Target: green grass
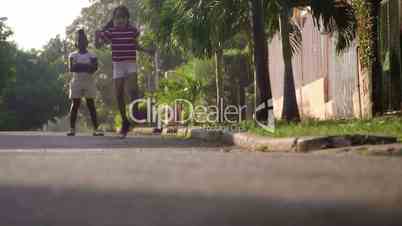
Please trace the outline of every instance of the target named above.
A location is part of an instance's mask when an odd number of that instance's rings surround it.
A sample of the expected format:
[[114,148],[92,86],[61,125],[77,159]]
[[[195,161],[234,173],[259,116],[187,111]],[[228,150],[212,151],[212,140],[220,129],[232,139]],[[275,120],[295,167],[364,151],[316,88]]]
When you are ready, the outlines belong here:
[[241,123],[241,127],[249,132],[264,136],[279,137],[289,137],[312,136],[342,135],[353,134],[385,135],[398,137],[401,142],[402,140],[402,117],[379,117],[371,120],[332,120],[326,121],[308,120],[298,123],[289,123],[281,121],[276,122],[276,127],[274,133],[271,133],[265,130],[254,123],[249,121]]
[[402,157],[402,149],[390,149],[385,151],[381,150],[370,150],[366,148],[367,149],[362,149],[356,150],[356,153],[365,156],[393,156]]

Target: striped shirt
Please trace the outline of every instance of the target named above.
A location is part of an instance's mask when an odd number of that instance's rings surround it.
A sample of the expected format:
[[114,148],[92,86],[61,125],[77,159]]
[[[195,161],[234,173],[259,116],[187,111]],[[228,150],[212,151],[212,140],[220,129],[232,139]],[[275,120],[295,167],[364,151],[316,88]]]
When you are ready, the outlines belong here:
[[139,35],[139,31],[134,26],[130,26],[123,28],[113,27],[101,32],[100,35],[105,37],[111,41],[112,53],[112,62],[129,61],[136,61],[137,39]]

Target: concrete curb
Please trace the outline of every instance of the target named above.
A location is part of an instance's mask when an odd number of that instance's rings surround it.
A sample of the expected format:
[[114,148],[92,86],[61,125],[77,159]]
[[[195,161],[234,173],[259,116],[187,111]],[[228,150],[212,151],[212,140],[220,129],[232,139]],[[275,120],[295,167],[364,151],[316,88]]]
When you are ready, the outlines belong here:
[[266,152],[292,152],[296,151],[297,143],[297,138],[270,138],[258,136],[252,134],[246,133],[233,133],[235,134],[228,133],[224,133],[222,139],[225,143],[235,145],[240,147],[249,149],[254,150]]
[[137,127],[133,128],[130,132],[137,135],[152,135],[153,133],[153,128],[149,127]]
[[349,135],[331,136],[309,137],[272,138],[260,136],[248,133],[235,133],[225,132],[221,130],[208,130],[200,128],[194,128],[190,130],[191,132],[191,138],[200,139],[207,141],[220,141],[229,145],[233,145],[252,150],[268,152],[301,152],[303,153],[317,150],[365,145],[392,144],[398,142],[396,137],[364,135]]
[[188,129],[184,128],[178,128],[175,130],[174,130],[171,128],[164,128],[162,133],[154,133],[154,127],[136,127],[132,129],[131,132],[132,133],[136,135],[140,135],[149,136],[154,135],[171,136],[175,136],[188,137],[191,131],[191,130],[189,127]]

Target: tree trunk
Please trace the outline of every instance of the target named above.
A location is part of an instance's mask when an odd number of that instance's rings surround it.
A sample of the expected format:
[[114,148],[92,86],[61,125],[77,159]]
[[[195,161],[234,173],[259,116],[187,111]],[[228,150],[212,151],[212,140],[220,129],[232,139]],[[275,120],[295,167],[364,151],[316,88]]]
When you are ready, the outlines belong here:
[[373,117],[373,113],[372,108],[373,108],[372,99],[372,85],[371,87],[372,81],[372,73],[371,69],[368,69],[362,68],[360,62],[359,64],[359,74],[360,74],[359,78],[360,88],[359,93],[361,97],[362,113],[362,118],[365,119],[370,119]]
[[300,116],[297,101],[295,89],[294,75],[292,65],[292,56],[290,42],[289,37],[290,31],[289,22],[289,18],[286,11],[282,11],[280,15],[280,27],[282,43],[282,50],[285,69],[284,72],[284,83],[283,98],[283,102],[282,119],[288,121],[300,121]]
[[400,34],[401,23],[399,13],[400,15],[400,0],[394,0],[390,2],[391,6],[390,12],[391,16],[391,33],[396,34],[391,36],[392,62],[392,67],[394,90],[394,110],[401,110],[402,84],[402,72],[401,67],[402,69],[401,58],[402,58],[400,50],[401,49],[400,44],[401,39]]
[[243,110],[242,107],[246,105],[246,98],[245,87],[244,87],[242,82],[239,82],[242,80],[239,80],[238,83],[238,104],[240,107],[241,111],[239,112],[241,119],[241,121],[240,122],[246,119],[246,109]]
[[[257,101],[257,106],[271,99],[272,97],[270,82],[269,78],[268,55],[268,50],[267,39],[265,34],[264,21],[264,15],[263,4],[262,0],[252,0],[251,8],[252,10],[253,30],[254,50],[255,66],[257,83],[259,90],[260,95],[260,99],[261,100]],[[259,119],[267,119],[268,115],[268,109],[266,108],[265,110],[258,112],[257,117]]]
[[[360,58],[360,54],[358,54],[359,58],[358,62],[360,90],[359,89],[359,94],[361,98],[361,103],[362,119],[372,119],[373,115],[373,83],[376,79],[373,75],[379,76],[376,66],[377,63],[379,63],[379,58],[375,57],[371,63],[365,67],[363,66]],[[377,24],[375,19],[372,23],[376,23],[371,29],[370,33],[374,35],[374,40],[372,48],[377,52],[378,44],[377,39],[378,35],[376,26]],[[378,19],[378,8],[377,1],[369,1],[371,4],[370,15]],[[383,87],[380,88],[381,92],[382,92]],[[357,26],[361,25],[357,22]],[[356,30],[359,31],[359,26]],[[359,32],[356,36],[359,37]]]
[[[382,114],[384,110],[382,92],[383,94],[383,87],[381,64],[379,56],[380,48],[379,36],[378,32],[379,26],[378,28],[379,22],[379,12],[380,2],[372,1],[373,22],[373,35],[375,38],[374,45],[373,47],[377,54],[375,58],[374,58],[372,70],[373,75],[377,75],[372,77],[373,91],[372,97],[373,107],[372,114]],[[360,98],[361,96],[361,88],[359,91]],[[359,82],[361,82],[360,80],[359,78]],[[359,72],[360,74],[360,67]]]
[[[216,83],[216,101],[217,109],[219,109],[219,111],[217,112],[221,112],[220,110],[223,103],[222,104],[223,98],[223,51],[220,47],[215,53],[215,63]],[[222,122],[223,120],[220,113],[218,113],[217,117],[218,121],[218,122]]]

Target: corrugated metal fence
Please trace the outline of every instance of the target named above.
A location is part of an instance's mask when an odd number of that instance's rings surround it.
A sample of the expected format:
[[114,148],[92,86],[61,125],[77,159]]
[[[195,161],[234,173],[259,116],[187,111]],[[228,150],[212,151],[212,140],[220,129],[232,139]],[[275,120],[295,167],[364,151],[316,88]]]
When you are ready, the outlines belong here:
[[[321,34],[314,25],[311,16],[305,18],[302,31],[303,43],[301,51],[294,56],[292,60],[297,97],[300,113],[303,118],[317,118],[321,119],[338,118],[347,118],[355,116],[359,113],[359,96],[357,90],[358,82],[357,51],[355,46],[347,50],[342,55],[337,55],[335,47],[336,38],[326,34]],[[276,117],[280,116],[282,111],[284,72],[284,67],[281,44],[281,37],[277,34],[270,43],[269,48],[269,54],[272,90],[274,99],[274,109]]]

